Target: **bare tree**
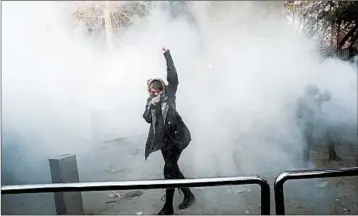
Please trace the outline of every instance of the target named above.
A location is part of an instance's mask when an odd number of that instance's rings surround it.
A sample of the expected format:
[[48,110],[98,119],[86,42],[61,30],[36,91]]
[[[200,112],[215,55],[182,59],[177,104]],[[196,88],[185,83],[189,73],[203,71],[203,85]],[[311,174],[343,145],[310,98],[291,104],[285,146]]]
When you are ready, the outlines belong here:
[[348,48],[356,46],[358,38],[358,1],[285,1],[285,7],[289,16],[293,17],[292,20],[297,23],[299,29],[309,36],[319,41],[322,47],[329,47],[335,50],[341,50],[344,48]]

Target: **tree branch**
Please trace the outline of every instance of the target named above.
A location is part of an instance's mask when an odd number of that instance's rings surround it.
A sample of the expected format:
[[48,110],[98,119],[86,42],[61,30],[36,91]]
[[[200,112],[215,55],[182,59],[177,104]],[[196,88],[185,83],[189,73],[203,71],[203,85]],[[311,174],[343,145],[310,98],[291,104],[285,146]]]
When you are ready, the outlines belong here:
[[355,32],[356,30],[357,32],[358,26],[357,22],[353,28],[351,28],[351,29],[340,41],[337,45],[338,45],[337,48],[338,49],[342,49],[342,48],[346,42]]
[[352,37],[350,41],[350,45],[349,48],[352,48],[357,40],[358,40],[358,32],[356,32],[356,34]]

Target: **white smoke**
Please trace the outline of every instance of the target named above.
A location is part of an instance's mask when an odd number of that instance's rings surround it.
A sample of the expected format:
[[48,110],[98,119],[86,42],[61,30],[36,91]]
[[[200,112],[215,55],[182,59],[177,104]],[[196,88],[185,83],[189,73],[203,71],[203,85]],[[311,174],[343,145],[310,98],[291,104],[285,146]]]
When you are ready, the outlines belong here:
[[[348,63],[337,60],[328,60],[321,63],[316,44],[298,33],[282,17],[279,10],[274,10],[253,2],[190,2],[188,6],[196,21],[196,26],[183,16],[172,18],[169,12],[155,6],[150,14],[114,37],[115,49],[107,51],[100,49],[105,43],[99,38],[77,30],[75,35],[71,15],[76,3],[44,2],[4,2],[3,7],[3,95],[2,99],[4,136],[22,137],[16,148],[29,167],[44,164],[47,158],[64,153],[95,155],[103,144],[93,141],[93,116],[97,113],[97,122],[103,122],[99,129],[105,138],[129,137],[144,148],[145,140],[137,137],[145,136],[149,127],[142,118],[147,95],[145,83],[149,77],[166,77],[166,64],[161,52],[162,45],[170,49],[179,75],[179,84],[177,96],[177,108],[192,133],[192,143],[184,152],[180,161],[184,174],[190,177],[260,174],[272,177],[284,170],[300,167],[302,138],[294,119],[294,105],[307,83],[316,83],[320,88],[329,90],[334,98],[323,106],[331,126],[342,130],[341,125],[349,125],[353,129],[347,142],[354,142],[356,138],[357,100],[357,69]],[[162,164],[160,152],[153,154],[146,163],[140,154],[137,161],[126,165],[131,170],[128,179],[157,178],[151,175],[150,164]],[[14,145],[14,142],[2,142],[10,162],[5,161],[3,169],[9,170],[20,180],[26,172],[28,181],[40,181],[40,175],[31,177],[29,171],[16,172]],[[124,152],[130,152],[134,145],[127,145]],[[139,173],[138,169],[148,169]]]

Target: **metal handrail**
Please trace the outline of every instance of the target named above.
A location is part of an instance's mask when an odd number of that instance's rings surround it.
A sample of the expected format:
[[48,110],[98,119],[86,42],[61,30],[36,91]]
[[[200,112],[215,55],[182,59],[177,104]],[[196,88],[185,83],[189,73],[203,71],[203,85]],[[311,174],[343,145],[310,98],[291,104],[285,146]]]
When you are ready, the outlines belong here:
[[353,168],[331,169],[321,169],[309,170],[293,171],[289,171],[283,172],[276,177],[274,185],[275,201],[276,214],[279,215],[285,215],[284,193],[283,186],[284,188],[284,183],[289,180],[300,179],[326,178],[327,177],[339,177],[358,176],[358,167],[351,167]]
[[261,214],[266,215],[270,215],[270,187],[266,179],[260,176],[250,176],[248,177],[236,177],[214,178],[191,179],[169,180],[157,180],[135,181],[107,182],[66,183],[41,184],[23,185],[18,185],[2,186],[1,189],[2,194],[40,193],[69,192],[88,191],[122,190],[154,189],[175,188],[197,187],[218,186],[233,185],[258,184],[261,189]]

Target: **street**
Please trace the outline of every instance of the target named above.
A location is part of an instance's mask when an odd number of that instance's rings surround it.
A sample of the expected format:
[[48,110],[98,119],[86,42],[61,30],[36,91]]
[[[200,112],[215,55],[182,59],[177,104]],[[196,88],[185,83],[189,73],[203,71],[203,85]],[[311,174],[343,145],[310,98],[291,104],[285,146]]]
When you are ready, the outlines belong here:
[[[162,172],[163,162],[160,154],[154,154],[150,160],[144,161],[142,145],[142,141],[140,139],[127,141],[122,140],[105,143],[92,155],[78,155],[78,164],[81,182],[96,181],[110,181],[156,179],[162,179]],[[346,178],[316,179],[312,180],[288,181],[285,185],[285,194],[286,214],[358,214],[358,177],[348,177]],[[187,209],[180,211],[176,208],[184,197],[176,190],[174,200],[174,206],[176,214],[186,215],[191,214],[260,214],[260,186],[253,185],[243,186],[193,188],[197,201]],[[165,202],[161,199],[166,191],[162,190],[123,191],[83,192],[82,195],[86,214],[107,215],[125,214],[129,215],[138,214],[156,214]],[[27,194],[25,195],[9,195],[2,197],[2,214],[55,214],[52,194]],[[326,157],[326,150],[318,148],[312,154],[315,159],[316,166],[320,168],[335,168],[356,166],[357,162],[354,146],[349,147],[338,147],[338,152],[342,157],[344,161],[336,162],[327,162]],[[194,172],[184,160],[180,160],[180,165],[183,172],[189,179]],[[271,187],[271,213],[274,213],[273,181],[277,174],[267,177]]]

